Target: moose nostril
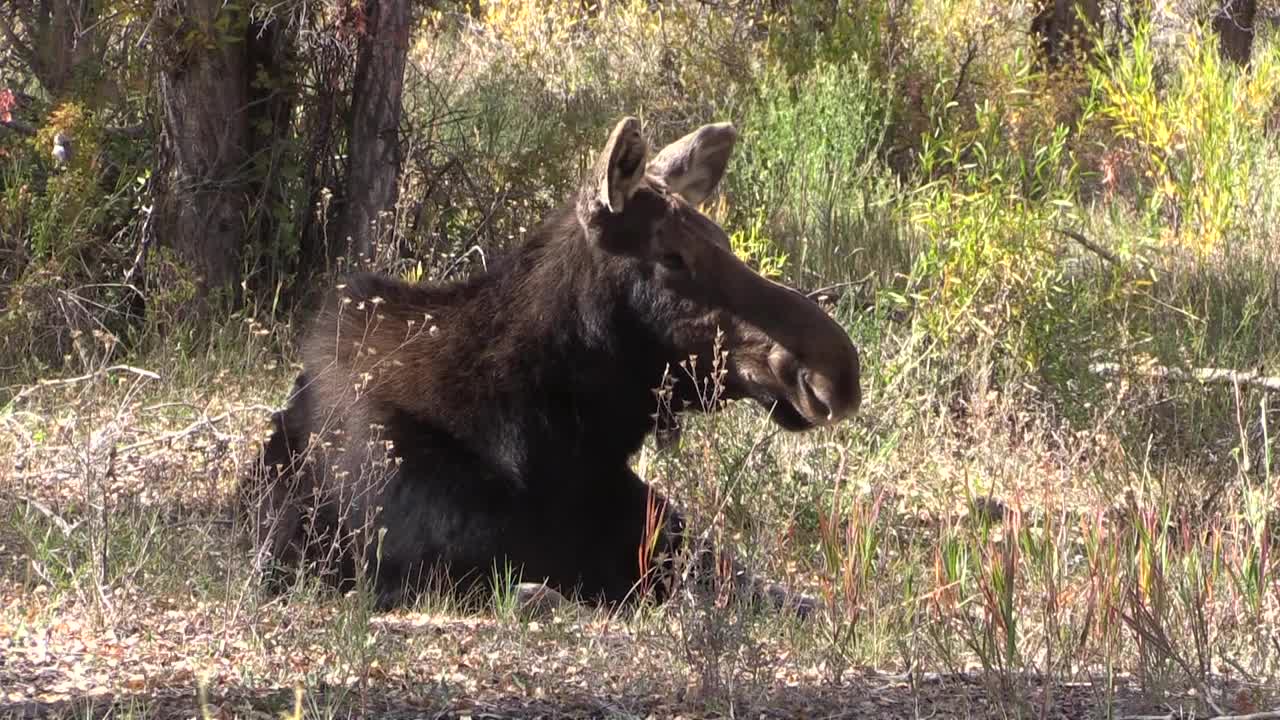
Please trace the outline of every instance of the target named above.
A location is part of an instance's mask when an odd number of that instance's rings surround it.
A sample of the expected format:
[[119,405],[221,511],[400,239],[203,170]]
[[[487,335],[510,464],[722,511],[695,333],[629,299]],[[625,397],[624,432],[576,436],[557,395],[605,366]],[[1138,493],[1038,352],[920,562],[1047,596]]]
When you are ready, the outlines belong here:
[[822,378],[817,378],[807,370],[803,370],[799,374],[800,385],[804,390],[816,410],[829,421],[833,419],[834,415],[829,383],[822,382]]

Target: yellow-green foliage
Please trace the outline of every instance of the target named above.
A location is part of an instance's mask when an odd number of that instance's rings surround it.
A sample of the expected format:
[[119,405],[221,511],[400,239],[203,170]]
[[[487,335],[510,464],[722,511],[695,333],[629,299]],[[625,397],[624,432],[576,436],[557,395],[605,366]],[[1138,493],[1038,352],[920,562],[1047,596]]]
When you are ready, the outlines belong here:
[[794,0],[782,6],[785,10],[765,15],[769,33],[768,51],[770,59],[777,61],[793,76],[804,74],[820,63],[839,64],[852,57],[866,62],[878,57],[881,38],[887,29],[885,23],[889,12],[885,0]]
[[1141,206],[1153,214],[1152,220],[1165,225],[1163,239],[1203,252],[1229,244],[1250,232],[1251,222],[1267,209],[1277,149],[1276,139],[1267,135],[1267,123],[1280,105],[1280,52],[1274,44],[1258,43],[1250,71],[1244,72],[1219,57],[1216,38],[1202,29],[1187,35],[1185,43],[1174,46],[1170,77],[1161,76],[1159,51],[1152,47],[1150,29],[1140,25],[1130,51],[1094,69],[1094,113],[1132,148],[1131,158],[1141,178]]
[[545,52],[549,48],[558,48],[571,53],[576,34],[588,38],[586,25],[589,20],[581,3],[576,0],[480,0],[477,4],[481,21],[489,32],[509,46],[513,54],[511,59],[552,71],[561,69],[572,59],[566,54]]
[[424,124],[430,134],[417,166],[407,168],[402,183],[407,197],[430,190],[407,244],[422,254],[455,255],[472,250],[478,240],[515,242],[573,188],[602,139],[622,115],[638,115],[655,146],[669,142],[699,123],[733,117],[733,98],[752,81],[752,57],[732,17],[691,1],[653,6],[633,0],[588,7],[556,0],[480,0],[473,17],[440,12],[427,16],[410,58],[429,81],[410,89],[404,105],[411,116],[445,119]]
[[799,266],[840,281],[856,269],[848,260],[862,239],[868,201],[880,188],[883,172],[877,159],[888,114],[886,89],[866,63],[852,56],[840,64],[821,62],[793,77],[777,62],[762,71],[754,95],[737,119],[742,135],[725,185],[732,202],[723,221],[731,233],[738,230],[768,238],[790,253]]
[[[789,255],[780,249],[767,235],[766,223],[767,217],[763,209],[758,209],[747,227],[735,229],[730,232],[730,244],[735,254],[766,277],[776,279],[782,277],[788,263]],[[726,196],[722,194],[716,204],[707,210],[710,217],[727,227],[732,213]]]
[[101,200],[96,185],[98,156],[102,140],[102,127],[91,112],[78,102],[67,102],[56,107],[51,111],[46,122],[31,140],[37,155],[51,158],[55,135],[62,132],[72,142],[72,155],[68,164],[49,176],[43,197],[45,213],[41,223],[28,229],[32,237],[33,252],[37,255],[70,250],[76,246],[77,240],[88,241],[88,230],[99,214]]
[[905,207],[906,220],[927,239],[917,257],[911,280],[920,290],[917,299],[924,300],[921,317],[935,338],[945,344],[981,336],[1002,344],[1030,370],[1044,360],[1044,349],[1025,342],[1024,331],[1041,322],[1036,316],[1054,310],[1046,304],[1046,296],[1059,269],[1048,229],[1057,215],[1072,206],[1075,168],[1067,153],[1067,128],[1059,125],[1027,138],[1028,147],[1019,152],[1002,141],[1022,112],[1019,92],[990,99],[979,105],[974,130],[952,126],[943,115],[934,133],[925,139],[921,157],[921,174],[936,179],[917,189]]
[[[941,81],[948,90],[939,100],[956,102],[964,106],[972,105],[970,94],[980,89],[984,98],[1007,88],[1031,43],[1024,29],[1030,21],[1021,3],[1003,3],[990,0],[932,0],[913,4],[913,14],[900,25],[900,31],[906,36],[902,41],[911,51],[901,62],[912,64],[910,72],[917,77],[905,79],[918,82]],[[933,104],[932,112],[943,111],[943,104]]]
[[[745,79],[726,73],[728,63],[735,72],[749,68],[746,53],[734,58],[720,50],[735,46],[735,24],[729,14],[714,11],[696,3],[680,2],[654,6],[646,0],[620,0],[589,5],[575,0],[478,0],[479,14],[487,34],[505,47],[505,60],[528,70],[533,75],[570,97],[583,92],[611,92],[601,84],[656,90],[677,86],[682,92],[709,100],[723,95],[727,82]],[[658,106],[633,109],[651,112],[673,109],[674,93],[639,92]]]
[[[90,103],[71,100],[54,105],[37,124],[37,132],[15,149],[13,162],[0,170],[0,261],[6,266],[0,276],[0,364],[35,371],[61,366],[68,357],[86,365],[99,349],[115,351],[113,336],[126,330],[124,264],[134,257],[130,222],[143,215],[137,193],[143,190],[130,161],[145,157],[145,152],[123,152],[108,143],[103,121],[105,113],[93,110]],[[54,139],[60,132],[70,141],[71,157],[65,164],[54,163]],[[108,339],[108,345],[85,344],[90,336]],[[149,302],[170,292],[167,286],[150,294]]]

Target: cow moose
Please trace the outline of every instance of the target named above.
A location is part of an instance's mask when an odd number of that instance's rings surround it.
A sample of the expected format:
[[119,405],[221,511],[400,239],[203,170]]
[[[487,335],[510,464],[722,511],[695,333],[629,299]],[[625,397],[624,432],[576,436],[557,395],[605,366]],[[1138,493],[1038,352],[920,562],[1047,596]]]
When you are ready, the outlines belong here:
[[[806,295],[759,275],[735,256],[724,231],[697,208],[719,184],[739,135],[730,123],[706,124],[651,156],[637,119],[627,116],[617,124],[579,190],[546,218],[503,263],[450,284],[412,284],[370,273],[353,273],[329,295],[301,345],[303,366],[287,406],[272,416],[272,430],[247,493],[261,562],[274,582],[311,573],[348,588],[363,566],[381,608],[394,607],[415,594],[427,578],[446,579],[451,587],[485,587],[503,566],[559,592],[612,607],[644,592],[663,600],[672,558],[689,545],[682,515],[627,464],[654,428],[662,394],[679,411],[716,409],[704,401],[708,384],[718,384],[722,400],[754,399],[781,428],[795,432],[830,424],[852,415],[860,404],[859,355],[848,334]],[[765,586],[736,565],[735,587],[754,598],[779,603],[778,586]]]

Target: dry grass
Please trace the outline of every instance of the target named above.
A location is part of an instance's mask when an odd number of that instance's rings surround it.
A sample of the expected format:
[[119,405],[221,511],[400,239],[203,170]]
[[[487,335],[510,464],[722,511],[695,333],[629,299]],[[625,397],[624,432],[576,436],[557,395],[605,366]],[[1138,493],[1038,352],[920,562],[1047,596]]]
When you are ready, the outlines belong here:
[[[429,136],[414,135],[400,216],[424,221],[394,247],[421,250],[428,277],[516,239],[576,175],[577,155],[622,108],[642,108],[667,137],[697,121],[733,117],[748,135],[719,214],[742,248],[811,286],[850,279],[840,313],[863,349],[865,406],[858,419],[800,436],[777,434],[754,406],[691,420],[678,447],[643,451],[638,470],[687,508],[692,523],[763,574],[824,598],[828,607],[810,623],[690,599],[617,615],[568,608],[534,623],[518,619],[504,596],[484,611],[464,611],[444,596],[392,613],[373,613],[368,597],[302,588],[279,600],[262,593],[229,500],[292,382],[287,327],[246,321],[213,329],[207,351],[172,345],[194,336],[165,321],[133,349],[92,347],[92,332],[46,308],[57,339],[46,355],[76,350],[75,381],[1,388],[0,392],[0,716],[97,717],[1070,717],[1206,717],[1280,710],[1280,396],[1253,388],[1089,375],[1089,362],[1274,370],[1280,357],[1277,205],[1274,72],[1237,79],[1206,54],[1142,95],[1145,59],[1068,83],[1070,92],[1029,80],[998,48],[1025,43],[1024,23],[993,25],[993,46],[966,42],[1002,6],[966,1],[908,51],[897,135],[908,135],[919,173],[897,184],[878,154],[834,177],[828,158],[860,158],[878,145],[884,92],[861,62],[812,71],[800,96],[781,83],[756,103],[738,95],[761,90],[754,50],[703,4],[685,4],[657,25],[647,3],[612,6],[573,53],[540,34],[577,28],[570,3],[552,24],[529,3],[509,3],[504,33],[436,35],[416,50],[408,113]],[[24,373],[44,361],[11,322],[1,343]],[[93,238],[48,219],[18,237]],[[1058,224],[1082,230],[1111,260],[1051,231]],[[149,323],[186,297],[163,283]],[[1273,37],[1255,49],[1261,68],[1280,63]],[[961,67],[946,58],[968,46],[978,53]],[[1104,109],[1085,123],[1082,92]],[[1150,177],[1149,166],[1198,170]],[[681,51],[667,68],[667,32]],[[156,376],[110,368],[125,361]]]
[[[811,623],[688,600],[611,617],[603,611],[566,609],[537,622],[521,621],[501,606],[464,613],[443,597],[395,613],[374,613],[366,597],[300,589],[283,601],[260,594],[244,542],[227,508],[231,490],[264,436],[268,411],[290,385],[288,366],[257,373],[218,371],[216,359],[151,379],[131,373],[102,373],[80,382],[36,388],[0,418],[0,503],[0,653],[0,714],[60,717],[265,717],[300,706],[305,717],[357,716],[590,717],[1104,717],[1134,714],[1242,712],[1280,706],[1280,589],[1274,547],[1277,486],[1239,471],[1206,509],[1180,489],[1213,486],[1222,469],[1131,455],[1119,431],[1141,414],[1147,387],[1117,384],[1089,433],[1065,434],[1046,408],[987,389],[938,409],[938,395],[913,397],[869,369],[866,410],[843,428],[796,436],[776,434],[753,407],[691,422],[679,447],[662,452],[646,447],[640,469],[688,506],[693,520],[765,573],[825,597],[829,610]],[[1254,394],[1240,399],[1241,412],[1260,406]]]

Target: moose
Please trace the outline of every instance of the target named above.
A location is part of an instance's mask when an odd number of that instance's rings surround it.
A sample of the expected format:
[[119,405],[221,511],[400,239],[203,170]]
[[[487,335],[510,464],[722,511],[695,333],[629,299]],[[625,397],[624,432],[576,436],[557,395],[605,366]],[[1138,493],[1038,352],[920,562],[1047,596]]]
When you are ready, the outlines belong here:
[[[431,577],[456,587],[490,588],[502,566],[557,592],[611,607],[642,595],[668,599],[674,557],[691,545],[682,513],[632,471],[629,462],[663,414],[718,408],[706,401],[708,385],[718,385],[721,400],[755,400],[782,429],[798,432],[838,422],[856,412],[861,401],[859,355],[850,337],[821,307],[800,292],[759,275],[735,255],[723,229],[697,209],[720,183],[739,135],[730,122],[703,125],[652,155],[636,117],[618,121],[583,184],[498,265],[446,284],[414,284],[368,272],[352,273],[331,292],[299,346],[303,363],[287,405],[275,413],[248,494],[260,561],[273,585],[311,573],[348,588],[364,567],[380,608],[403,604]],[[790,596],[732,562],[735,592],[776,605]],[[725,568],[723,559],[685,566]]]

